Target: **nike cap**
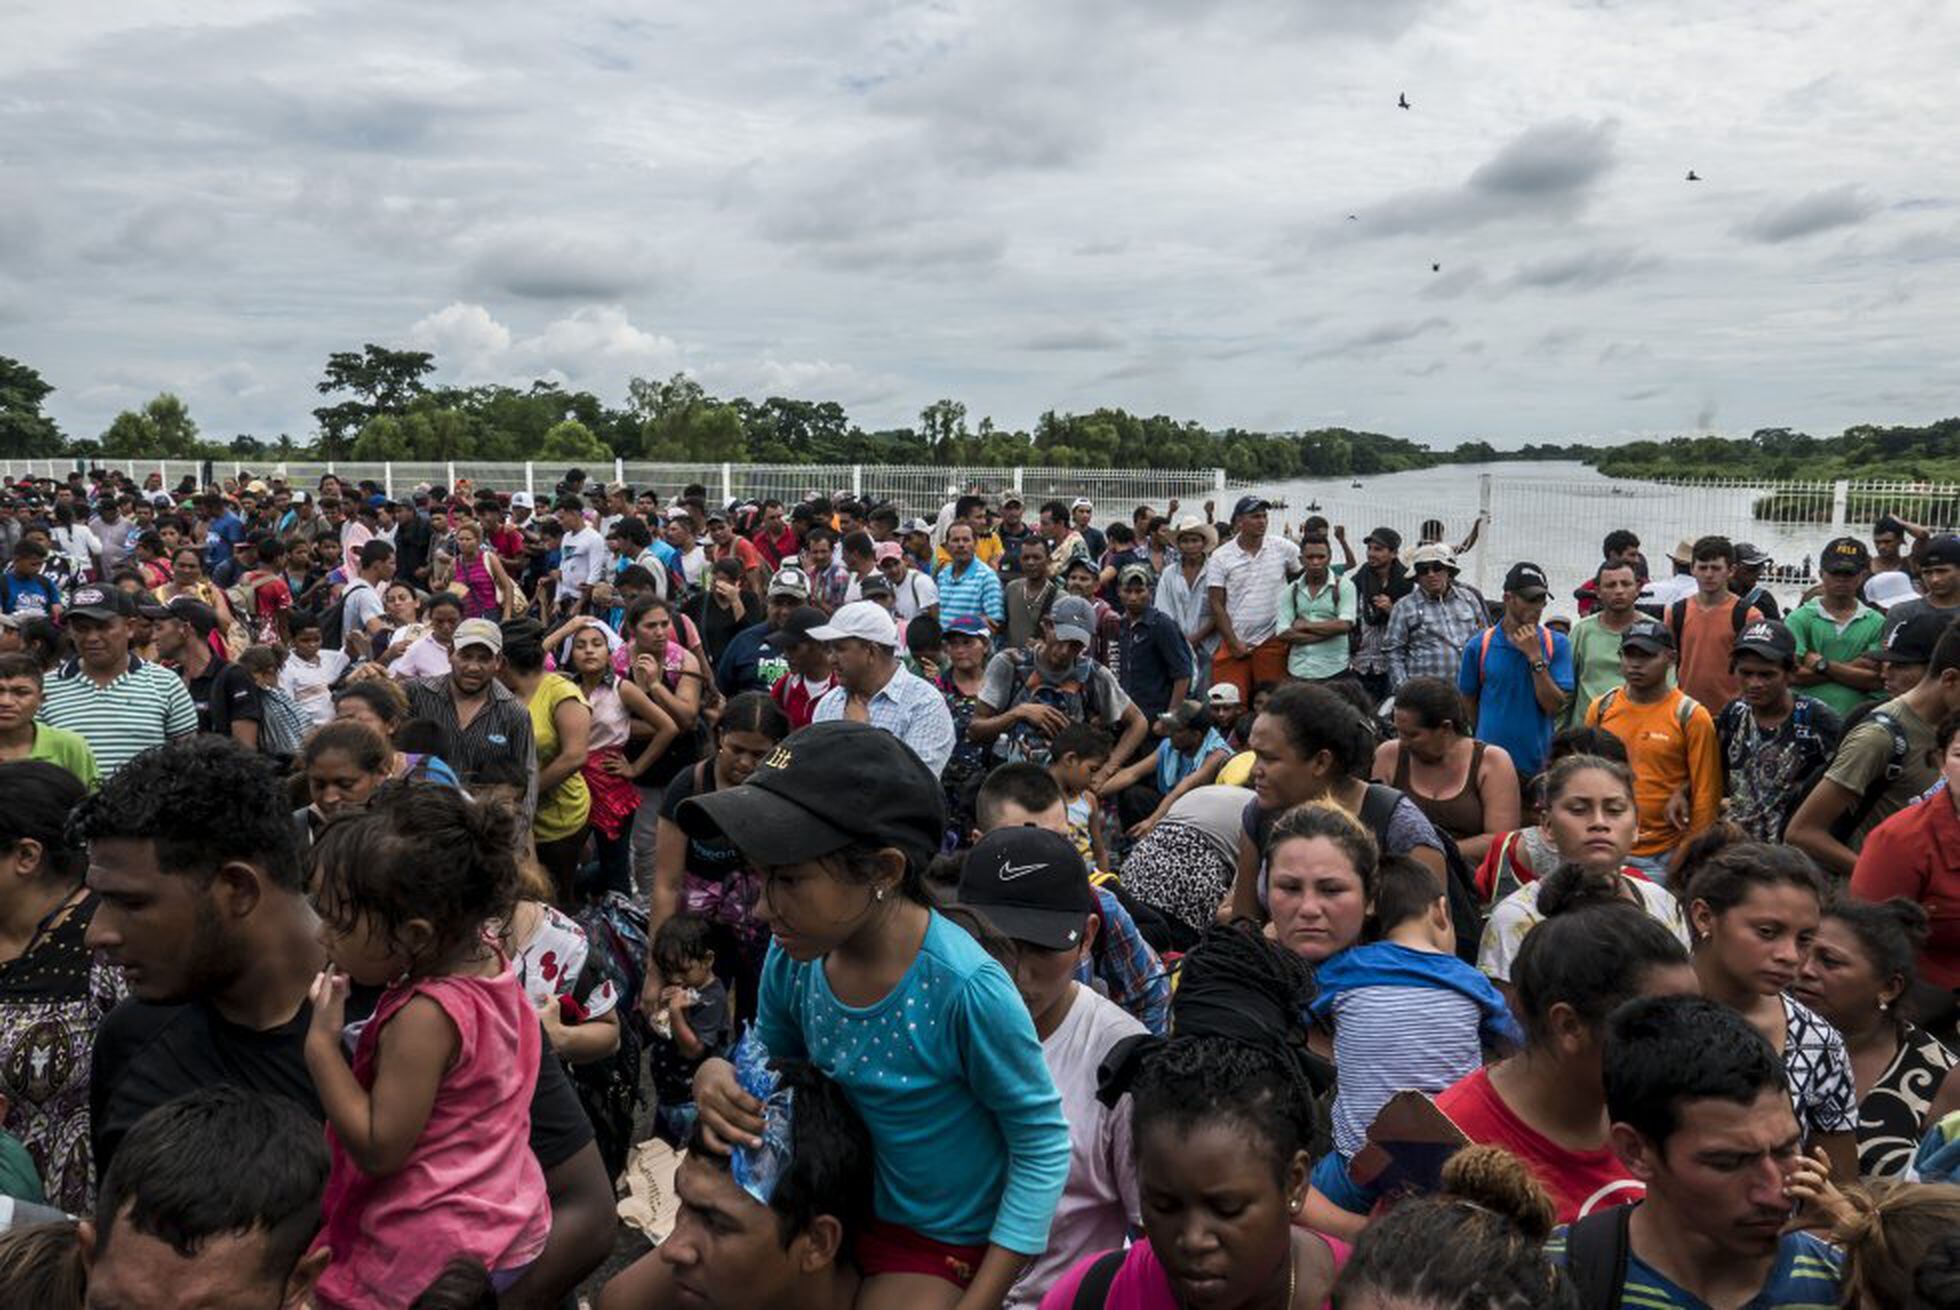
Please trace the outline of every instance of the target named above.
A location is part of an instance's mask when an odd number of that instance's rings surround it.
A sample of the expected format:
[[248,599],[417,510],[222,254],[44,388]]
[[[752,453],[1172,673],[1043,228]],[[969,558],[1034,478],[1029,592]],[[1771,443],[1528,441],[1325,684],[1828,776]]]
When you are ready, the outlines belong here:
[[1058,952],[1083,943],[1087,918],[1099,911],[1085,862],[1069,839],[1047,829],[1023,826],[997,829],[984,837],[966,856],[959,881],[958,904],[977,911],[1011,940]]

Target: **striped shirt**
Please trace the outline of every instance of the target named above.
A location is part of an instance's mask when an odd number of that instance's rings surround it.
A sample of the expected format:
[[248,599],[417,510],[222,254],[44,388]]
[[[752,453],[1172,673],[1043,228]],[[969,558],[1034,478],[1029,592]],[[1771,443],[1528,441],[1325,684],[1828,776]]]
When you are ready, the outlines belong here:
[[[946,699],[937,687],[900,666],[883,688],[869,697],[867,719],[871,726],[884,729],[909,747],[937,778],[951,757],[955,743],[955,732]],[[843,719],[850,692],[841,685],[830,690],[818,701],[811,720],[818,723]]]
[[[1779,1241],[1777,1259],[1763,1287],[1743,1306],[1741,1310],[1828,1310],[1841,1304],[1842,1254],[1838,1248],[1806,1231],[1786,1234]],[[1620,1303],[1632,1310],[1707,1310],[1706,1303],[1647,1264],[1637,1253],[1629,1250]],[[1566,1227],[1555,1230],[1545,1247],[1546,1257],[1561,1268],[1568,1264]]]
[[436,677],[413,679],[401,684],[409,703],[411,717],[433,720],[443,732],[443,747],[438,753],[467,782],[491,760],[511,759],[524,768],[528,781],[520,812],[520,831],[528,837],[536,805],[537,761],[530,708],[497,680],[488,683],[488,700],[465,725],[460,723],[449,674]]
[[128,669],[103,686],[82,672],[79,660],[71,659],[46,684],[38,720],[81,736],[88,744],[102,778],[107,778],[144,750],[196,732],[198,724],[196,707],[182,678],[161,666],[131,655]]
[[1005,621],[1003,589],[998,574],[990,567],[976,559],[970,562],[964,574],[957,573],[955,564],[948,563],[940,568],[936,577],[942,627],[965,615],[977,615],[998,624]]

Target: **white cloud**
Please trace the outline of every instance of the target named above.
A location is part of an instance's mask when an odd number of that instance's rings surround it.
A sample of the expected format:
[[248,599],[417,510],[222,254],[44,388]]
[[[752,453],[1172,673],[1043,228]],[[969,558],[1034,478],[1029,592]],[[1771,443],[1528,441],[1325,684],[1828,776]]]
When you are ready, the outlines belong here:
[[[164,386],[181,392],[207,432],[306,433],[325,356],[372,341],[434,349],[447,382],[566,380],[618,402],[627,376],[692,368],[716,392],[838,398],[868,428],[907,422],[940,395],[1018,427],[1048,408],[1111,404],[1225,425],[1353,421],[1427,440],[1512,442],[1689,425],[1837,427],[1941,417],[1960,302],[1925,291],[1960,266],[1960,135],[1950,131],[1960,9],[1928,0],[1874,7],[1791,0],[1506,3],[1502,0],[837,0],[667,12],[610,0],[557,8],[494,0],[455,10],[361,0],[119,5],[103,0],[14,0],[0,55],[0,308],[5,350],[44,371],[59,421],[84,435]],[[1545,338],[1566,323],[1588,331],[1555,353]]]

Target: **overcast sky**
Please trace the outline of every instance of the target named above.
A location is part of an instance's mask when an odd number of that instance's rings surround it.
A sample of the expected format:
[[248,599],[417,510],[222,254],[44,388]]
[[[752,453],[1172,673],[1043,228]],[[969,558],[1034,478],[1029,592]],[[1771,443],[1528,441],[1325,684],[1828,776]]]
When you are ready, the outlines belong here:
[[1010,427],[1100,404],[1257,428],[1362,426],[1428,441],[1563,439],[1932,420],[1960,409],[1960,8],[1941,0],[1565,0],[759,0],[729,5],[10,0],[0,50],[0,345],[58,386],[51,410],[71,435],[89,435],[163,388],[183,394],[208,435],[306,433],[325,355],[370,341],[435,350],[445,382],[562,380],[619,403],[627,377],[691,370],[716,394],[836,399],[867,427],[905,423],[941,395]]

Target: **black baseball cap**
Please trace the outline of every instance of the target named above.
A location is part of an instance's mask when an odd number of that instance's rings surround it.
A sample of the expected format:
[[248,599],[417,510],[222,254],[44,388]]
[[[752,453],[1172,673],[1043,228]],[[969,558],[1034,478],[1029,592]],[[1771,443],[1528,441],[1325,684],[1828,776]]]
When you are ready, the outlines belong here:
[[1885,637],[1883,644],[1870,654],[1875,660],[1915,664],[1929,664],[1939,641],[1955,618],[1953,611],[1924,611],[1898,624]]
[[1542,568],[1526,561],[1511,565],[1504,580],[1503,591],[1521,596],[1528,600],[1543,599],[1549,592],[1548,582]]
[[1823,550],[1820,565],[1821,572],[1851,574],[1866,572],[1870,565],[1870,555],[1863,542],[1853,537],[1840,537],[1829,542]]
[[806,726],[775,746],[744,784],[689,798],[676,809],[677,825],[694,837],[727,839],[755,865],[781,866],[824,857],[854,843],[898,848],[920,869],[939,850],[946,828],[945,800],[938,780],[911,749],[886,730],[843,719]]
[[1631,624],[1622,635],[1622,647],[1632,646],[1653,653],[1675,651],[1676,645],[1674,637],[1667,625],[1652,619],[1640,619]]
[[1742,542],[1735,544],[1736,564],[1747,567],[1763,567],[1772,562],[1771,557],[1764,550],[1752,543]]
[[1942,534],[1929,539],[1924,548],[1920,563],[1922,569],[1936,565],[1960,566],[1960,536],[1952,534]]
[[69,615],[104,621],[119,617],[130,617],[136,612],[132,599],[118,587],[93,584],[75,590],[67,611]]
[[1732,648],[1732,654],[1747,652],[1778,663],[1793,665],[1796,657],[1796,640],[1787,626],[1779,621],[1760,620],[1751,623],[1737,636]]
[[1364,538],[1364,545],[1378,544],[1391,551],[1399,551],[1402,543],[1401,535],[1395,529],[1388,527],[1377,527]]
[[975,845],[963,862],[958,891],[959,905],[979,911],[1008,938],[1047,950],[1065,950],[1083,942],[1087,917],[1099,911],[1085,863],[1070,840],[1053,831],[1031,826],[998,828]]
[[1240,517],[1250,514],[1267,512],[1270,508],[1270,503],[1264,497],[1248,494],[1240,498],[1236,503],[1232,512],[1232,520],[1236,521]]
[[782,651],[793,645],[811,639],[809,635],[812,629],[824,627],[829,623],[829,616],[822,610],[814,606],[804,605],[796,608],[786,617],[781,627],[767,632],[764,638],[765,644],[778,651]]

